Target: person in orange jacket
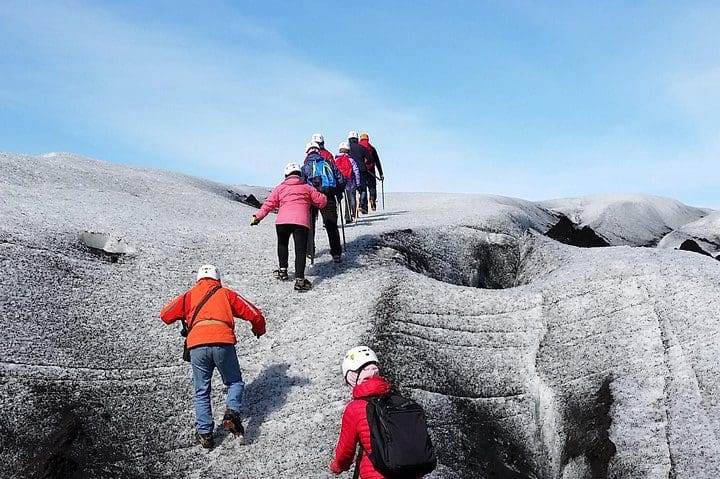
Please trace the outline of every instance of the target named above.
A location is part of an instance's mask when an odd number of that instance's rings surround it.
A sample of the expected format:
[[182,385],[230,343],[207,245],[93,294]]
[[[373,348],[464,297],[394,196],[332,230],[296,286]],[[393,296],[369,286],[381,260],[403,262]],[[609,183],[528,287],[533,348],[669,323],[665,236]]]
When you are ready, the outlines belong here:
[[161,320],[167,324],[171,324],[178,320],[184,321],[187,326],[186,346],[189,350],[194,382],[194,398],[196,417],[196,438],[204,448],[214,447],[213,431],[214,427],[211,404],[211,382],[214,369],[217,368],[227,389],[226,411],[223,417],[223,424],[240,439],[244,434],[240,413],[244,384],[238,362],[235,345],[237,341],[234,331],[234,316],[251,322],[254,335],[259,339],[266,331],[266,322],[261,310],[235,292],[222,286],[218,269],[212,265],[204,265],[198,269],[196,286],[174,299],[161,310]]

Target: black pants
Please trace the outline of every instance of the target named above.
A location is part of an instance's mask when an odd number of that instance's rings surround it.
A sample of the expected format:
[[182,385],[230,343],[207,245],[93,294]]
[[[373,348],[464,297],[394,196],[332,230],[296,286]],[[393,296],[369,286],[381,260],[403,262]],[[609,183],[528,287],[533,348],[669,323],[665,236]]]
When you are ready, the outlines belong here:
[[375,202],[377,198],[377,194],[376,179],[373,173],[369,171],[361,172],[362,182],[360,189],[360,209],[367,211],[368,207],[368,190],[369,192],[369,199]]
[[[331,256],[341,256],[342,249],[338,227],[337,203],[333,194],[328,197],[327,205],[319,211],[323,219],[323,223],[327,232],[330,249]],[[315,231],[315,225],[318,211],[316,207],[311,207],[311,220],[310,233],[308,243],[308,252],[312,253],[314,259],[315,245],[314,241]]]
[[306,263],[306,258],[308,242],[308,235],[309,231],[307,227],[294,224],[277,224],[276,230],[278,241],[277,247],[279,263],[279,267],[287,269],[289,252],[288,249],[290,235],[293,236],[295,251],[295,278],[304,278],[304,274]]
[[368,171],[367,175],[366,180],[367,187],[369,191],[369,199],[376,202],[377,196],[377,185],[376,178],[373,171]]

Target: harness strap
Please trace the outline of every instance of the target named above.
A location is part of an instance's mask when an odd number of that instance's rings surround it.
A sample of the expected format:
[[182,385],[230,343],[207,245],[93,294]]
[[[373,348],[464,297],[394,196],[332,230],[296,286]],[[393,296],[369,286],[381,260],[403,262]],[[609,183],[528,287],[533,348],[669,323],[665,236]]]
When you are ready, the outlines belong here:
[[206,303],[218,290],[222,288],[220,285],[216,285],[213,289],[211,289],[201,301],[196,308],[191,321],[187,324],[183,323],[185,335],[183,336],[187,336],[195,324],[197,316],[202,308]]

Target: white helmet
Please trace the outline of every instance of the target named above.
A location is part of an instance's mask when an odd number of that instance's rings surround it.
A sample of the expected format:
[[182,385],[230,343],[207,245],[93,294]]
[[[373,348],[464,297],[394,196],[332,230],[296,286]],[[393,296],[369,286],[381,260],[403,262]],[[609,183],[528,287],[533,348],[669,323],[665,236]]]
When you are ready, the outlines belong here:
[[198,268],[197,277],[197,281],[204,278],[212,278],[216,280],[220,280],[220,274],[216,266],[210,264],[206,264]]
[[350,150],[348,142],[344,141],[342,142],[340,142],[338,148],[339,151],[346,150]]
[[292,173],[295,172],[299,173],[301,172],[301,168],[297,163],[293,162],[291,162],[286,165],[284,169],[284,174],[286,177]]
[[357,139],[358,137],[358,132],[353,130],[348,132],[348,139],[354,138]]
[[320,144],[320,143],[324,143],[324,138],[322,134],[320,133],[314,133],[311,138],[311,142],[314,142]]
[[359,346],[351,349],[347,352],[342,363],[342,369],[343,379],[347,380],[347,374],[351,371],[357,371],[370,363],[378,363],[378,359],[375,353],[368,346]]
[[310,151],[312,149],[319,149],[319,147],[317,143],[313,141],[306,143],[305,151],[306,153]]

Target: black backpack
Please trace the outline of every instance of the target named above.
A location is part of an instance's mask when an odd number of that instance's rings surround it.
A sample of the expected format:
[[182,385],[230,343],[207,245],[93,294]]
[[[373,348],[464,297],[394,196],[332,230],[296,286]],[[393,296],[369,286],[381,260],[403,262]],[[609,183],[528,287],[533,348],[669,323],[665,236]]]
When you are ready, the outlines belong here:
[[386,477],[393,479],[414,479],[429,473],[435,469],[437,461],[434,449],[427,428],[424,411],[421,406],[412,400],[395,394],[363,398],[367,401],[366,411],[371,437],[371,451],[369,458],[376,470]]

